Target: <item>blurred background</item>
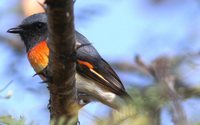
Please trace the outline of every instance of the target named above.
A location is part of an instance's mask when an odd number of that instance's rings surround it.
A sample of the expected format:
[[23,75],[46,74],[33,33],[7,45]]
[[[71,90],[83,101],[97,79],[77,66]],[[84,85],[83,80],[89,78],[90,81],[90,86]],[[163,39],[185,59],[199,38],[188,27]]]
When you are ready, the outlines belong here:
[[[77,30],[88,38],[90,42],[94,45],[101,55],[105,59],[109,62],[119,75],[128,91],[133,98],[133,107],[131,113],[126,117],[130,118],[129,122],[120,124],[141,125],[182,125],[181,121],[189,125],[200,125],[200,119],[200,43],[200,0],[76,0],[75,5],[75,26]],[[42,12],[43,10],[35,0],[0,0],[0,90],[0,117],[10,115],[16,119],[24,118],[27,125],[33,123],[36,125],[47,125],[49,122],[49,113],[47,108],[49,96],[46,84],[40,84],[41,80],[38,76],[32,77],[35,74],[27,59],[24,46],[19,36],[7,33],[7,29],[18,26],[24,18],[34,13]],[[79,119],[81,125],[110,124],[115,122],[116,113],[106,106],[97,102],[95,102],[85,106],[80,112]]]

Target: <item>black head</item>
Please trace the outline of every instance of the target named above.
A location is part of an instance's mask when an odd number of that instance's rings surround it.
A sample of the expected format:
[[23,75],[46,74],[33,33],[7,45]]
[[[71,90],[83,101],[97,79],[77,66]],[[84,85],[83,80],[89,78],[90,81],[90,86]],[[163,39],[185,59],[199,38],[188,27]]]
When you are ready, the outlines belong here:
[[48,30],[47,29],[47,15],[44,13],[37,13],[39,14],[35,14],[24,19],[21,25],[17,26],[19,27],[9,29],[7,32],[17,34],[19,34],[24,43],[26,47],[27,52],[28,51],[38,43],[42,41],[47,39]]

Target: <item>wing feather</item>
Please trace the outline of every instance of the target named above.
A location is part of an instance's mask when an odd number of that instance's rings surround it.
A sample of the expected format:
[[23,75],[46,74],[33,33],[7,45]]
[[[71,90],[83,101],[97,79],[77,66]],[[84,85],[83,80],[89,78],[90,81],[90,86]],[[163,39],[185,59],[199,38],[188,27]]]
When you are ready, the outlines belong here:
[[124,87],[121,81],[118,76],[108,63],[103,59],[101,57],[97,51],[92,45],[92,44],[88,44],[90,42],[84,37],[84,36],[77,32],[76,33],[76,41],[82,44],[87,44],[89,45],[81,47],[77,50],[77,60],[78,58],[77,65],[77,72],[81,75],[94,81],[100,86],[118,95],[128,95],[126,92]]

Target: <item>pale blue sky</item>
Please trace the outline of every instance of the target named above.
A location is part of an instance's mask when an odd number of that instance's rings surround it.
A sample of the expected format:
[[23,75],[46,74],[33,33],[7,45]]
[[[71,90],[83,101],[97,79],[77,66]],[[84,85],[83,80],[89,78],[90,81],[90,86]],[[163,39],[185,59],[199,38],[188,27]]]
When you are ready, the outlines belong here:
[[[200,46],[198,43],[200,39],[200,24],[199,5],[193,0],[175,1],[165,2],[158,5],[154,6],[144,0],[85,0],[77,0],[75,7],[75,14],[78,19],[81,13],[80,10],[84,10],[87,6],[100,8],[99,15],[93,15],[89,17],[83,17],[88,19],[88,21],[76,19],[76,29],[87,37],[93,44],[104,58],[110,62],[115,61],[125,61],[132,62],[135,55],[139,54],[143,57],[145,61],[150,62],[160,55],[166,54],[171,56],[189,51],[195,51],[199,50]],[[20,57],[15,57],[14,51],[7,45],[3,43],[0,43],[0,68],[1,66],[0,75],[1,83],[0,88],[11,80],[13,80],[13,82],[6,91],[0,93],[2,95],[6,95],[8,90],[12,90],[14,95],[8,100],[0,100],[0,115],[5,114],[10,114],[16,117],[25,116],[28,122],[33,121],[31,120],[37,121],[38,125],[43,125],[48,123],[49,115],[47,110],[45,110],[48,103],[48,98],[46,86],[38,83],[41,80],[37,77],[31,78],[34,73],[25,55]],[[5,0],[0,0],[0,33],[13,38],[17,36],[6,33],[6,30],[19,24],[23,18],[18,16],[11,10],[17,5],[19,0],[12,0],[12,2]],[[107,110],[108,108],[99,103],[95,103],[87,106],[80,114],[81,125],[87,125],[93,120],[89,114],[95,114],[95,116],[106,115]],[[14,68],[16,75],[9,71],[8,72],[8,67],[12,61],[18,62],[18,66],[14,66]],[[167,125],[171,124],[165,109],[162,114],[166,121],[162,125]],[[191,104],[190,101],[184,104],[187,108],[188,115],[195,112],[192,110],[188,110]],[[38,93],[33,95],[29,90],[34,90],[38,88],[42,90]],[[120,75],[123,81],[126,81],[125,78]],[[5,72],[9,74],[5,76]],[[22,80],[21,76],[25,76]],[[196,108],[200,109],[197,105]],[[16,38],[20,40],[19,37]],[[196,113],[200,115],[197,111]]]

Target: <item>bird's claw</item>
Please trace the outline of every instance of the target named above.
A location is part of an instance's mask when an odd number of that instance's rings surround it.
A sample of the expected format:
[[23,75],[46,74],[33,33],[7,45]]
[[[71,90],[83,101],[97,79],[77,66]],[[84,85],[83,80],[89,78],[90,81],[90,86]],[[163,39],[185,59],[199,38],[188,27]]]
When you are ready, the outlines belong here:
[[37,75],[39,75],[45,78],[45,80],[39,83],[51,83],[52,79],[52,78],[49,74],[48,76],[47,67],[44,68],[44,69],[39,72],[37,72],[37,73],[33,75],[33,77]]

